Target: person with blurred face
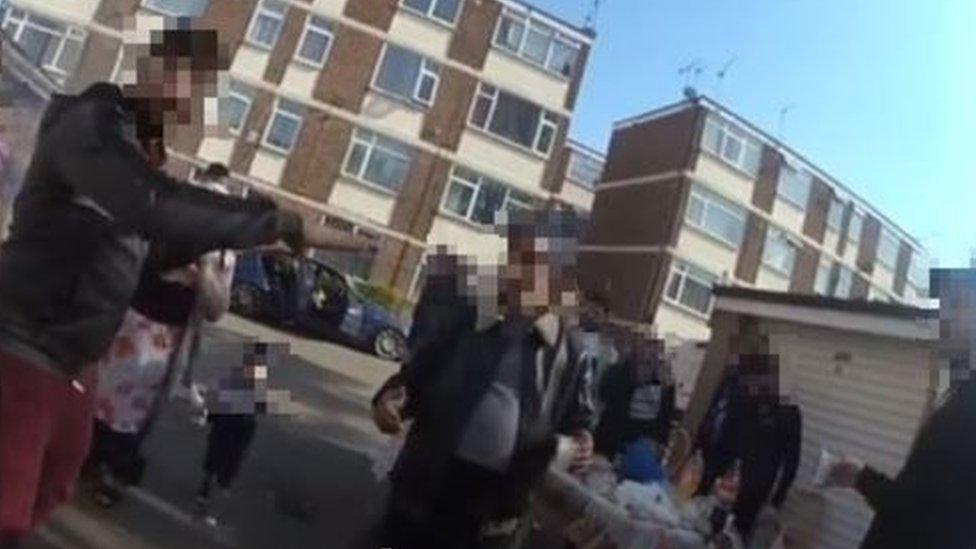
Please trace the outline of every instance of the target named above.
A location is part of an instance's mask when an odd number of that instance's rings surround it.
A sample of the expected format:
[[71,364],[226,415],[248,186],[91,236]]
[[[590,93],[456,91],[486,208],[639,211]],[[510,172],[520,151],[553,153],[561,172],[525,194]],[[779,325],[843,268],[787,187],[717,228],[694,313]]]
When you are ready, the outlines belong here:
[[0,252],[0,546],[13,546],[60,503],[69,499],[90,441],[96,371],[90,366],[106,352],[137,290],[144,269],[164,270],[188,264],[211,250],[246,248],[283,240],[296,249],[308,242],[355,250],[364,247],[360,241],[304,226],[301,216],[279,209],[267,198],[239,199],[176,182],[158,168],[165,162],[164,136],[172,126],[202,120],[203,99],[215,93],[216,72],[223,65],[215,30],[169,29],[155,32],[136,64],[135,82],[122,88],[98,82],[76,96],[54,95],[40,123],[32,160],[14,205],[14,222]]
[[874,519],[861,545],[862,549],[904,549],[926,547],[945,549],[970,549],[976,545],[976,481],[976,438],[972,435],[976,422],[976,297],[976,269],[965,269],[939,269],[931,271],[931,296],[939,299],[940,332],[939,349],[940,357],[948,367],[949,385],[936,408],[922,424],[903,467],[895,477],[891,478],[854,457],[847,457],[833,464],[827,475],[827,487],[855,488],[875,511]]
[[414,420],[391,476],[393,488],[379,546],[396,548],[523,547],[531,528],[528,507],[528,493],[546,471],[563,439],[575,467],[586,467],[592,456],[591,428],[594,417],[591,390],[593,363],[581,358],[574,328],[564,318],[575,305],[575,223],[571,214],[561,211],[514,213],[508,228],[508,258],[499,270],[497,298],[490,310],[477,306],[475,296],[456,296],[468,283],[443,276],[432,278],[418,305],[410,340],[409,357],[399,373],[386,382],[374,398],[374,420],[383,433],[400,433],[405,418]]

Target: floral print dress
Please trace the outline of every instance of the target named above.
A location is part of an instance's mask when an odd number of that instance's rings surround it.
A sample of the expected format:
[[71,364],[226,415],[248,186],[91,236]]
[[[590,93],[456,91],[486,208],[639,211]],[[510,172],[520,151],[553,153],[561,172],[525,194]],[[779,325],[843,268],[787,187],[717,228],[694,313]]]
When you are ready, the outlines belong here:
[[162,324],[149,319],[133,309],[129,309],[124,318],[122,325],[109,350],[98,365],[99,377],[96,405],[96,417],[115,432],[136,434],[142,430],[166,385],[168,371],[175,350],[181,339],[184,328]]

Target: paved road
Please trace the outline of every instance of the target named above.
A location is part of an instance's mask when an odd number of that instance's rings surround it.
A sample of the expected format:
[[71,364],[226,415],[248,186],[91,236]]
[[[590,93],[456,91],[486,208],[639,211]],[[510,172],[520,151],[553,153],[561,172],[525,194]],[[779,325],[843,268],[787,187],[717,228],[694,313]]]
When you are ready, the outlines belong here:
[[396,365],[338,346],[291,336],[232,316],[208,332],[204,353],[242,339],[290,343],[291,354],[270,373],[270,385],[290,391],[295,406],[294,415],[260,417],[256,437],[230,500],[223,502],[221,513],[227,528],[211,529],[191,521],[189,511],[199,478],[206,432],[192,425],[184,411],[173,406],[163,412],[144,450],[150,464],[143,483],[116,508],[109,511],[97,509],[82,493],[74,504],[61,509],[27,546],[39,549],[123,548],[128,549],[237,547],[294,549],[345,547],[375,519],[382,502],[384,486],[376,482],[371,472],[372,456],[384,446],[385,440],[374,431],[368,417],[368,402],[374,390],[394,369]]

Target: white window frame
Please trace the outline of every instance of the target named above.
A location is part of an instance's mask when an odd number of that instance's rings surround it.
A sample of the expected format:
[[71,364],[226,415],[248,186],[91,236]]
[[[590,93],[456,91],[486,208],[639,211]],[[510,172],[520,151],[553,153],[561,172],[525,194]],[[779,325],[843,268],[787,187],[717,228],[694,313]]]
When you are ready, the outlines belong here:
[[[253,103],[253,98],[244,93],[234,90],[233,88],[229,88],[227,92],[227,97],[242,101],[246,105],[242,116],[241,127],[236,129],[228,125],[228,130],[231,135],[239,136],[246,125]],[[270,122],[269,124],[269,133],[270,131]]]
[[[79,52],[82,52],[88,35],[85,30],[60,20],[43,15],[39,15],[18,6],[8,5],[2,22],[0,22],[0,27],[7,27],[9,21],[16,25],[16,31],[9,34],[9,38],[19,46],[24,30],[29,27],[36,32],[40,32],[54,37],[58,42],[50,63],[42,65],[43,69],[55,75],[57,79],[63,81],[75,67],[65,69],[57,65],[64,52],[66,43],[70,40],[78,43]],[[31,21],[32,16],[46,19],[60,26],[61,30],[57,31]],[[14,11],[18,11],[23,15],[20,17],[14,17]]]
[[[334,25],[334,23],[322,17],[311,14],[306,17],[304,28],[294,53],[294,59],[311,67],[320,69],[325,67],[329,59],[335,40],[335,33],[334,29],[316,23],[316,18],[327,25]],[[310,33],[314,33],[328,37],[328,43],[321,60],[315,60],[304,57],[301,54],[305,41]]]
[[[900,239],[892,232],[883,226],[878,239],[876,257],[878,263],[890,271],[894,272],[896,268],[898,255],[900,246]],[[882,246],[887,239],[893,246],[893,255],[890,263],[882,258]]]
[[[540,21],[528,14],[522,14],[506,7],[497,18],[491,41],[494,48],[515,56],[527,63],[561,79],[568,80],[573,78],[574,74],[566,75],[559,71],[553,70],[550,66],[554,49],[554,43],[558,40],[576,51],[577,66],[572,67],[574,72],[579,70],[578,64],[582,47],[579,42],[561,32],[553,26]],[[546,53],[545,60],[541,63],[525,54],[525,46],[528,35],[533,26],[540,28],[536,32],[549,35],[549,41]],[[499,35],[502,24],[505,18],[519,21],[523,26],[523,30],[518,47],[514,50],[499,42]]]
[[[472,218],[473,210],[482,189],[485,185],[486,179],[505,188],[505,197],[499,210],[507,210],[512,205],[524,209],[532,209],[532,205],[521,201],[514,197],[514,193],[521,193],[531,198],[530,193],[516,189],[512,186],[503,182],[492,179],[474,170],[464,168],[477,177],[477,181],[473,182],[457,175],[458,168],[457,164],[452,169],[448,183],[445,187],[440,206],[441,212],[453,218],[461,217],[464,221],[481,226],[490,226]],[[456,183],[473,191],[465,212],[461,214],[446,207],[451,187]]]
[[[715,300],[714,294],[710,294],[707,310],[703,312],[693,307],[682,302],[681,298],[686,283],[689,278],[711,289],[719,279],[716,275],[713,280],[709,281],[692,272],[693,266],[684,261],[675,259],[672,263],[668,278],[664,287],[663,298],[669,303],[679,308],[707,318],[712,312]],[[675,276],[681,276],[677,289],[675,297],[672,297],[667,293]],[[702,271],[711,275],[704,269],[695,266],[694,269]]]
[[[535,156],[549,159],[557,144],[559,119],[557,113],[552,112],[545,108],[516,94],[506,91],[504,93],[540,108],[540,114],[532,146],[527,146],[513,140],[506,136],[493,132],[490,127],[497,108],[499,96],[502,91],[496,86],[480,82],[470,107],[467,119],[467,126],[473,128],[520,150],[528,152]],[[484,125],[480,126],[472,121],[477,108],[478,100],[482,97],[491,102]],[[553,137],[547,152],[543,152],[538,149],[544,127],[553,130]],[[488,87],[492,91],[485,91]]]
[[[298,141],[304,122],[304,117],[281,108],[283,100],[282,98],[277,98],[265,128],[262,140],[262,145],[272,150],[286,155],[291,153],[295,145]],[[276,118],[279,115],[297,122],[294,138],[290,146],[286,149],[268,141]]]
[[[421,57],[421,63],[414,83],[410,98],[393,91],[380,87],[377,83],[384,64],[391,44],[384,42],[382,51],[375,66],[371,82],[371,88],[379,93],[423,106],[428,108],[433,106],[436,100],[440,85],[439,64],[425,55],[413,50],[397,45],[392,45]],[[427,100],[420,97],[420,89],[425,78],[433,80],[431,99]],[[436,71],[431,65],[437,67]]]
[[[853,288],[855,274],[853,270],[845,266],[838,264],[837,267],[837,276],[831,289],[831,296],[844,299],[850,299]],[[841,281],[846,279],[846,290],[842,296],[838,291],[841,286]]]
[[[364,176],[373,154],[377,150],[406,161],[411,167],[414,160],[413,156],[402,153],[378,144],[380,134],[374,131],[356,128],[342,162],[341,173],[361,184],[381,190],[386,193],[397,195],[406,181],[402,181],[397,188],[392,188],[380,183],[367,180]],[[363,146],[366,150],[357,174],[347,171],[348,162],[357,144]],[[399,140],[384,135],[385,138],[399,142]],[[410,145],[403,143],[406,148]]]
[[[791,279],[796,266],[796,262],[800,247],[789,235],[787,232],[776,227],[770,226],[767,230],[761,261],[764,267],[785,277]],[[769,249],[769,243],[777,239],[782,241],[784,244],[792,249],[792,262],[788,271],[772,263],[767,260],[767,252]]]
[[[689,225],[713,238],[717,239],[723,243],[736,249],[740,247],[745,233],[746,215],[744,211],[738,211],[730,207],[719,200],[716,200],[712,194],[694,185],[691,191],[683,220]],[[705,225],[704,221],[710,208],[716,208],[734,216],[742,221],[743,229],[739,242],[732,242],[726,236],[714,231]],[[690,218],[691,201],[695,197],[703,203],[702,216],[702,222],[700,223]]]
[[[787,163],[783,163],[780,169],[780,173],[777,182],[777,196],[785,202],[801,211],[805,211],[811,190],[812,186],[812,174],[808,171],[798,166],[794,166]],[[793,177],[804,180],[806,187],[806,199],[801,202],[784,192],[785,186],[783,185],[784,169],[794,173]]]
[[[706,143],[707,130],[702,132],[703,148],[726,163],[752,178],[757,177],[760,168],[762,147],[756,138],[747,130],[740,125],[712,111],[706,116],[705,125],[711,126],[718,136],[717,150],[712,150]],[[736,158],[730,158],[726,153],[726,140],[735,140],[739,142],[739,153]],[[759,159],[754,172],[746,165],[747,149],[753,149]],[[737,135],[730,128],[735,127],[742,135]]]
[[[573,182],[584,188],[591,190],[595,189],[601,178],[605,167],[605,161],[592,155],[581,152],[575,149],[571,149],[569,164],[567,167],[566,176],[568,180]],[[596,176],[596,180],[591,182],[581,180],[573,176],[574,168],[581,158],[587,161],[591,161],[600,166],[600,169]]]
[[[833,231],[839,234],[843,226],[843,221],[845,205],[843,201],[835,196],[833,196],[830,200],[825,221],[827,230]],[[836,203],[839,213],[836,226],[831,223],[832,218],[831,213]]]
[[[265,4],[268,0],[259,0],[258,4],[255,8],[250,21],[245,35],[245,39],[247,43],[259,48],[269,50],[273,50],[281,36],[289,6],[283,2],[284,10],[280,13],[266,7]],[[258,20],[262,15],[279,20],[278,30],[271,44],[265,44],[254,39],[252,35],[257,25]],[[280,0],[269,0],[275,2],[279,2]]]
[[832,267],[830,263],[819,263],[815,275],[813,287],[813,290],[815,294],[823,296],[828,296],[830,292],[830,280]]
[[911,251],[908,269],[906,279],[911,286],[916,289],[917,293],[921,293],[928,289],[929,285],[929,267],[918,265],[924,256],[918,250],[913,248]]
[[432,21],[438,24],[444,25],[450,28],[455,27],[462,11],[465,0],[458,0],[458,8],[453,20],[449,21],[435,15],[435,6],[442,0],[431,0],[430,4],[426,11],[420,10],[412,6],[407,5],[404,0],[400,0],[400,7],[406,11],[423,17]]
[[[847,244],[850,245],[859,244],[863,232],[865,215],[855,209],[852,209],[847,229]],[[860,219],[860,229],[856,235],[853,234],[851,230],[853,226],[854,218]]]

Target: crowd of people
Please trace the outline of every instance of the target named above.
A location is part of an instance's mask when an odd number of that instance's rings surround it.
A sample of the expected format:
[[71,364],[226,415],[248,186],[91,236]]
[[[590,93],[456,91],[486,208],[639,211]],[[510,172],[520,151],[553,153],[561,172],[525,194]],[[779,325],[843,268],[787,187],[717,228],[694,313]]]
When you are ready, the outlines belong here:
[[[179,395],[209,411],[210,431],[197,503],[199,515],[212,523],[211,492],[232,485],[263,407],[253,394],[267,378],[267,350],[257,346],[225,387],[203,389],[192,370],[203,322],[216,320],[227,310],[235,250],[282,242],[298,253],[308,246],[357,251],[368,245],[358,238],[311,223],[259,196],[233,197],[220,187],[227,168],[209,166],[192,186],[164,175],[166,128],[202,118],[203,98],[214,95],[220,52],[214,31],[174,30],[159,31],[138,65],[137,83],[123,87],[98,83],[79,95],[54,97],[42,122],[32,163],[17,201],[10,236],[0,251],[0,548],[15,547],[59,505],[70,498],[83,468],[97,502],[110,507],[142,476],[146,461],[140,449],[164,401]],[[571,210],[550,207],[535,211],[509,210],[498,223],[508,247],[503,261],[488,272],[447,251],[429,257],[427,282],[415,312],[403,367],[383,384],[372,401],[373,420],[382,433],[407,435],[391,475],[391,492],[382,523],[372,531],[368,546],[404,548],[526,548],[533,529],[531,495],[554,461],[564,460],[572,471],[584,471],[599,453],[614,460],[638,443],[665,461],[679,413],[664,341],[637,334],[621,336],[603,296],[579,292],[576,265],[579,222]],[[841,460],[830,472],[831,485],[856,487],[879,512],[864,547],[962,547],[976,539],[972,526],[958,527],[976,500],[969,477],[967,420],[972,418],[971,355],[956,353],[958,387],[925,425],[902,473],[892,481],[854,459]],[[704,464],[697,490],[707,492],[733,468],[741,478],[734,506],[735,526],[747,540],[764,505],[782,506],[797,470],[802,419],[799,408],[778,388],[775,358],[760,351],[745,355],[719,391],[694,445]],[[905,520],[922,505],[931,506],[930,520]],[[226,391],[235,392],[247,406],[227,406]],[[970,331],[960,345],[968,354]]]

